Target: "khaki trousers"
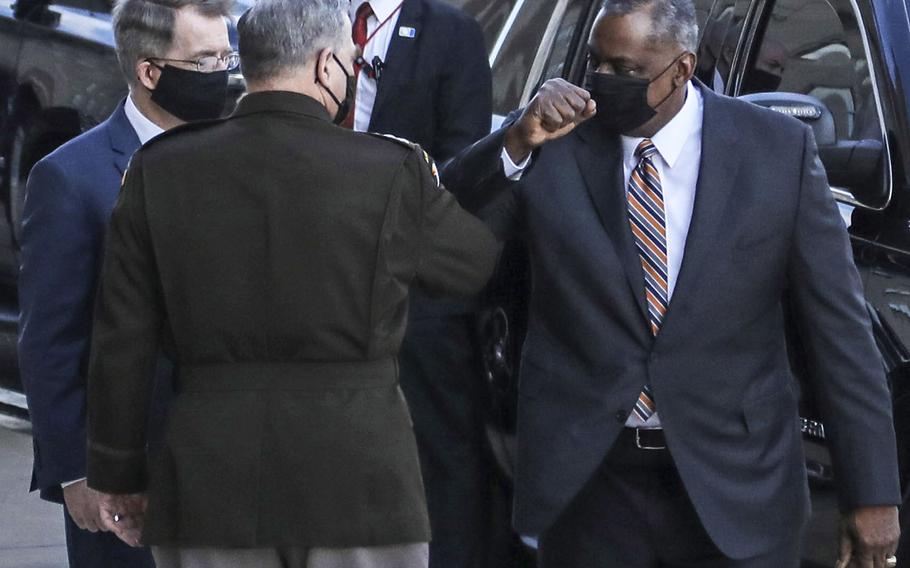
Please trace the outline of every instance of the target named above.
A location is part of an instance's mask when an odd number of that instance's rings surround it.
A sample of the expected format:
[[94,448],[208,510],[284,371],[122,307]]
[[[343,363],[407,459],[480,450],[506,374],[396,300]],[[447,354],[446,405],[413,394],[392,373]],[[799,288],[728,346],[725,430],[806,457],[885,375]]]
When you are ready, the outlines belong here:
[[428,568],[428,543],[411,544],[378,547],[339,549],[314,548],[308,549],[292,547],[280,548],[257,548],[256,549],[151,547],[158,568]]

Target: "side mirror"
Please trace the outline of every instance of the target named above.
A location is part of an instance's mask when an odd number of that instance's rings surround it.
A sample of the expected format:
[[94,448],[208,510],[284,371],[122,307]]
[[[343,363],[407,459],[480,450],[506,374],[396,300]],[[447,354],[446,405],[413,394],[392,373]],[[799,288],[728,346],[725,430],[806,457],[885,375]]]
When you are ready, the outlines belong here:
[[886,206],[888,197],[883,179],[884,147],[881,139],[838,140],[833,116],[829,109],[818,99],[809,95],[781,92],[742,95],[741,99],[799,119],[812,127],[819,150],[820,159],[825,167],[829,182],[832,187],[850,193],[856,201],[868,207],[878,209]]

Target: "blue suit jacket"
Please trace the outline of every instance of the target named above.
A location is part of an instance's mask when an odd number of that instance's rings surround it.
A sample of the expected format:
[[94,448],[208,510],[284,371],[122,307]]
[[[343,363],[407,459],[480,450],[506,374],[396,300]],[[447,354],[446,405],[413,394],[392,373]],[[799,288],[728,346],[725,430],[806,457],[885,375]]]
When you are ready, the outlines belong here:
[[619,137],[605,132],[595,119],[582,124],[572,134],[543,146],[519,183],[505,180],[500,162],[505,130],[490,135],[446,166],[447,185],[469,209],[483,209],[500,237],[520,237],[528,244],[532,278],[528,331],[523,350],[519,387],[515,522],[522,534],[542,534],[594,473],[619,435],[644,383],[652,386],[672,457],[702,522],[719,548],[730,557],[743,558],[769,551],[798,532],[808,513],[808,492],[795,389],[787,356],[782,301],[786,296],[794,310],[808,358],[809,382],[825,418],[842,508],[900,503],[889,393],[845,227],[828,186],[811,130],[792,118],[716,94],[701,86],[704,99],[702,155],[693,214],[678,282],[659,335],[650,333],[643,274],[628,220]]
[[[489,133],[492,113],[492,79],[481,29],[475,20],[461,11],[438,0],[405,0],[387,53],[377,89],[369,130],[373,132],[392,134],[418,143],[438,161],[446,160]],[[415,29],[414,37],[406,37],[398,32],[402,27]]]
[[40,489],[43,498],[60,502],[62,498],[59,484],[85,476],[86,446],[85,437],[86,377],[94,300],[108,220],[118,195],[122,177],[132,155],[141,144],[126,116],[122,102],[106,121],[63,145],[35,165],[28,179],[22,233],[19,285],[20,321],[18,352],[20,372],[27,397],[33,429],[35,457],[31,490]]

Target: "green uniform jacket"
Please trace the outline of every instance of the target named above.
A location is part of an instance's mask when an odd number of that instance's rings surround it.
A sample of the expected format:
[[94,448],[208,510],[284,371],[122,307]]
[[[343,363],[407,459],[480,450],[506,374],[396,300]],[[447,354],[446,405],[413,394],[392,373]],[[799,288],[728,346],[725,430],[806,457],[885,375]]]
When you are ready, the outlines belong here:
[[[459,207],[451,194],[440,188],[433,164],[419,147],[332,126],[324,108],[308,96],[285,92],[248,94],[230,118],[180,128],[154,140],[135,155],[111,221],[97,306],[89,376],[89,486],[110,493],[149,492],[144,542],[182,546],[372,546],[429,540],[429,526],[409,411],[397,385],[397,353],[405,330],[409,287],[416,283],[439,294],[466,295],[478,292],[491,274],[500,247],[487,227]],[[160,345],[178,364],[178,394],[170,410],[165,450],[147,464],[145,427],[154,360]]]

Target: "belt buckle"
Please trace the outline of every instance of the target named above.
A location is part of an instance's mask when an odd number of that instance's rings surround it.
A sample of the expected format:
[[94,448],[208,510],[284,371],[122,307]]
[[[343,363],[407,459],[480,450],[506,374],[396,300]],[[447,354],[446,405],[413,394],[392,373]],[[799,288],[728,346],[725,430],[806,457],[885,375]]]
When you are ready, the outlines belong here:
[[[653,446],[643,445],[641,441],[640,434],[641,430],[649,430],[647,429],[635,428],[635,444],[638,449],[647,450],[665,450],[667,446]],[[658,428],[654,428],[653,430],[658,430]]]

